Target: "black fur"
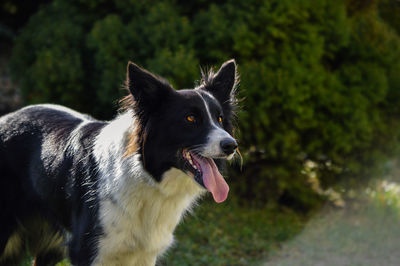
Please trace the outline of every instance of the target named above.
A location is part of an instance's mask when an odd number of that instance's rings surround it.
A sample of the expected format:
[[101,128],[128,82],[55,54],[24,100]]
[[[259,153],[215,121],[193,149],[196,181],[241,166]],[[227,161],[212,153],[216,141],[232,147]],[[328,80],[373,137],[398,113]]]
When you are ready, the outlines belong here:
[[[47,105],[37,105],[24,108],[0,118],[0,231],[0,265],[17,265],[26,251],[25,246],[35,258],[37,265],[53,265],[66,255],[66,250],[73,265],[91,265],[98,253],[97,240],[103,233],[99,215],[100,202],[99,187],[98,166],[94,157],[94,147],[97,136],[108,123],[96,120],[90,117],[59,106]],[[234,92],[237,83],[235,61],[226,62],[217,73],[210,72],[204,76],[201,85],[194,90],[175,91],[167,82],[132,63],[128,64],[127,80],[126,84],[130,94],[125,101],[125,109],[132,109],[138,121],[137,142],[140,158],[145,169],[159,183],[164,172],[173,167],[188,171],[188,167],[182,158],[182,149],[206,143],[210,126],[203,100],[207,103],[214,124],[231,134],[233,130]],[[65,236],[66,231],[70,233],[68,239],[64,238],[64,244],[47,243],[53,236]],[[19,239],[13,251],[6,254],[5,249],[10,237]],[[186,119],[190,114],[196,117],[196,123],[189,123]],[[218,122],[219,115],[224,118],[223,124]],[[218,165],[222,164],[221,160],[215,159]]]
[[[83,121],[62,111],[40,106],[33,106],[2,117],[0,121],[0,186],[2,231],[0,235],[0,252],[3,251],[9,237],[32,220],[39,217],[51,221],[58,221],[53,227],[54,231],[49,234],[63,233],[62,227],[71,232],[72,237],[69,244],[69,254],[72,262],[81,265],[90,265],[90,260],[95,254],[95,249],[90,240],[101,233],[97,215],[99,201],[96,196],[97,179],[95,165],[91,154],[94,139],[105,123],[94,120],[79,128]],[[50,252],[62,254],[62,251],[55,250]],[[74,137],[71,133],[77,128]],[[5,265],[1,260],[0,264]]]
[[[139,146],[143,162],[147,170],[157,181],[161,181],[161,174],[172,167],[187,169],[181,165],[181,150],[190,146],[199,145],[206,142],[207,133],[211,127],[204,121],[207,117],[202,100],[197,96],[198,91],[210,107],[210,112],[214,115],[213,119],[216,125],[219,114],[225,118],[221,127],[233,136],[233,123],[236,104],[234,96],[238,81],[235,62],[231,60],[223,64],[217,74],[212,71],[203,74],[202,82],[196,90],[183,90],[175,91],[167,81],[144,70],[133,63],[128,63],[127,80],[126,85],[131,94],[127,104],[128,108],[133,107],[141,122]],[[185,117],[191,114],[197,117],[196,125],[189,124],[185,121]],[[218,166],[223,169],[225,164],[225,160],[214,159]],[[210,97],[209,93],[216,98]],[[145,162],[152,162],[151,165]]]

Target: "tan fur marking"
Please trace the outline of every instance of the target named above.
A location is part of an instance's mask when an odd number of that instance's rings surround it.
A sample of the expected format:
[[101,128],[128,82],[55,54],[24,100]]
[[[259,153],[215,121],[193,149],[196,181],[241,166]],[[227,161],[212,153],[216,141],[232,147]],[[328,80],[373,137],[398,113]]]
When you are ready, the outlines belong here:
[[[129,110],[133,108],[135,104],[135,102],[132,95],[130,94],[124,97],[119,101],[120,109],[122,111],[124,111]],[[129,89],[127,89],[128,91],[129,93]]]
[[138,141],[137,135],[138,127],[134,127],[134,130],[128,135],[127,140],[126,150],[123,156],[124,157],[128,157],[136,153],[138,149],[138,145],[137,141]]
[[[140,129],[139,125],[136,123],[132,126],[133,130],[132,131],[127,138],[128,139],[126,147],[126,150],[123,156],[125,158],[130,156],[136,153],[139,148],[138,145],[138,133]],[[135,102],[132,95],[130,94],[122,98],[119,102],[120,106],[120,110],[123,112],[128,110],[132,110],[135,106]]]

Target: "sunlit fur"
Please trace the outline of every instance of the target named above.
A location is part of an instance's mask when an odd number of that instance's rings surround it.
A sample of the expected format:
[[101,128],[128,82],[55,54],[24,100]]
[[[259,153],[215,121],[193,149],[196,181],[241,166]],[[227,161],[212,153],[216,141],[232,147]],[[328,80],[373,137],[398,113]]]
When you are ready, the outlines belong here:
[[[62,106],[47,104],[30,106],[0,118],[0,200],[4,205],[1,213],[2,227],[0,233],[0,266],[19,264],[24,257],[26,248],[36,257],[36,266],[53,265],[67,255],[73,265],[116,265],[155,265],[157,260],[174,242],[173,232],[185,213],[191,210],[197,199],[207,191],[200,180],[194,178],[193,173],[189,171],[182,155],[184,149],[189,148],[215,162],[222,172],[223,160],[233,158],[234,150],[224,155],[219,144],[224,139],[233,140],[234,92],[237,86],[236,63],[232,60],[226,62],[217,73],[210,71],[196,89],[176,91],[164,80],[131,63],[128,64],[127,79],[127,88],[130,94],[124,100],[119,114],[109,122],[101,121]],[[185,118],[194,107],[199,123],[187,124]],[[224,118],[223,124],[217,121],[222,114]]]
[[100,215],[105,236],[99,237],[99,255],[95,262],[102,265],[150,265],[154,264],[157,256],[163,253],[173,242],[173,230],[180,220],[183,214],[203,191],[194,180],[178,169],[174,168],[165,173],[161,183],[156,184],[144,169],[139,159],[140,154],[134,153],[124,157],[127,148],[126,143],[129,143],[132,131],[136,130],[133,116],[129,112],[120,116],[104,128],[97,138],[94,150],[95,156],[98,163],[101,187],[100,192],[101,198]]

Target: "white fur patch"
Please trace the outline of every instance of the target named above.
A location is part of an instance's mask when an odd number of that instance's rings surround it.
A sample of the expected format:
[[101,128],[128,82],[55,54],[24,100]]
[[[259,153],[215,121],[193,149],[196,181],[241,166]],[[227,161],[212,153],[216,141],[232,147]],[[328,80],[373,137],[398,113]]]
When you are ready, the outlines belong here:
[[105,233],[99,240],[99,251],[94,265],[154,265],[158,256],[162,254],[173,242],[173,231],[185,212],[204,191],[192,178],[180,170],[175,168],[171,169],[164,174],[161,183],[155,182],[149,174],[144,170],[137,154],[124,157],[128,137],[134,123],[132,113],[125,113],[112,122],[102,130],[95,144],[95,157],[99,165],[100,183],[100,195],[101,199],[100,206],[100,219]]
[[204,146],[202,153],[203,157],[209,157],[213,158],[221,156],[221,157],[225,157],[220,144],[222,140],[228,138],[233,138],[226,131],[220,128],[214,128],[209,134],[207,137],[207,142]]
[[[226,138],[232,138],[230,134],[217,125],[212,117],[209,107],[206,101],[199,91],[195,91],[203,101],[206,111],[208,115],[209,122],[212,127],[212,129],[207,137],[207,143],[203,147],[201,153],[202,156],[211,158],[226,157],[223,152],[220,145],[221,141]],[[215,99],[209,92],[204,91],[202,92],[206,94],[213,99]],[[227,158],[232,159],[234,154]]]
[[[209,121],[210,123],[213,127],[217,127],[213,119],[208,105],[204,98],[199,91],[195,90],[194,90],[199,96],[202,100],[204,104],[206,112],[207,112]],[[212,97],[213,99],[215,98],[213,97]]]

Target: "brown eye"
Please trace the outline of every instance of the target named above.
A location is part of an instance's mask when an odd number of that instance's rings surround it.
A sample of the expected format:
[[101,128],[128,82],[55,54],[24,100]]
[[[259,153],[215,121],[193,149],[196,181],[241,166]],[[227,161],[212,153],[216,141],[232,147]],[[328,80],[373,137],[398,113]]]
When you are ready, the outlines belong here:
[[223,120],[222,116],[219,116],[218,119],[219,124],[222,124]]
[[186,120],[189,122],[194,123],[196,120],[194,116],[192,115],[190,115],[186,117]]

